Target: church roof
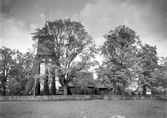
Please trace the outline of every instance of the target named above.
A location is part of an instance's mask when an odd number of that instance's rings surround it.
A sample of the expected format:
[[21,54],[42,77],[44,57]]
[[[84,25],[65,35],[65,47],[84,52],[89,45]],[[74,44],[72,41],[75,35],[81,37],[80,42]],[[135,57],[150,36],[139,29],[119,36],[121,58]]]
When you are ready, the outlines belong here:
[[[136,88],[135,92],[142,92],[143,90],[143,89],[141,85],[140,85]],[[147,85],[146,88],[146,92],[151,92],[151,90]]]
[[140,84],[136,89],[135,92],[142,92],[143,89],[142,88]]

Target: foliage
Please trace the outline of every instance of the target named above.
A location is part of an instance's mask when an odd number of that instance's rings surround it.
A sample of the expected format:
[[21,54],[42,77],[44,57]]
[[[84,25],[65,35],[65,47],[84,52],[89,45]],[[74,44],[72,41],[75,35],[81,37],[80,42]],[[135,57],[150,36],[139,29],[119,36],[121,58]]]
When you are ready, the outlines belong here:
[[95,81],[94,81],[92,73],[85,73],[81,72],[73,79],[73,83],[76,89],[83,90],[85,95],[87,92],[87,91],[91,90],[88,88],[90,87],[94,87],[95,82],[94,84]]
[[115,84],[117,83],[121,83],[124,85],[126,85],[132,77],[133,73],[131,72],[134,70],[137,59],[136,57],[137,47],[137,46],[140,42],[139,38],[138,37],[134,31],[127,27],[123,26],[118,26],[113,32],[112,30],[107,34],[104,37],[106,38],[106,42],[104,44],[101,49],[102,55],[104,56],[104,60],[103,63],[98,70],[98,73],[104,81]]
[[29,73],[31,69],[33,58],[33,54],[32,54],[29,52],[28,52],[24,54],[20,52],[17,50],[11,50],[10,48],[2,47],[0,50],[0,83],[2,84],[0,84],[3,94],[4,95],[8,94],[9,95],[13,95],[13,94],[17,95],[22,94],[22,93],[24,90],[25,84],[28,78],[29,74]]
[[[113,88],[118,88],[119,84],[123,85],[125,87],[131,84],[134,80],[138,79],[138,84],[145,85],[149,86],[150,88],[159,87],[163,88],[163,89],[167,88],[167,58],[158,58],[156,48],[155,46],[151,46],[147,44],[143,45],[136,34],[136,32],[129,28],[124,26],[120,26],[115,29],[104,36],[106,40],[102,46],[98,50],[96,47],[90,35],[86,31],[83,26],[80,22],[72,21],[69,19],[64,20],[56,20],[52,22],[47,22],[45,26],[41,29],[37,29],[35,33],[33,33],[33,39],[36,43],[34,45],[34,49],[38,49],[39,53],[45,52],[45,54],[51,55],[53,54],[54,59],[52,64],[47,65],[53,72],[56,68],[56,73],[62,86],[64,87],[64,94],[67,94],[67,87],[69,82],[73,81],[76,87],[81,88],[79,89],[87,90],[89,85],[93,86],[94,82],[81,75],[84,72],[88,72],[90,68],[95,67],[98,63],[95,58],[95,56],[99,51],[104,59],[101,64],[96,70],[100,82],[108,84],[108,83],[113,84]],[[0,50],[0,91],[4,95],[20,95],[24,91],[26,82],[29,78],[31,72],[32,74],[32,69],[34,58],[34,52],[21,53],[17,50],[13,50],[3,46]],[[49,77],[51,74],[41,78]],[[39,42],[43,42],[42,46]],[[48,58],[47,56],[44,58]]]
[[156,88],[157,87],[167,88],[167,58],[162,57],[161,59],[160,57],[159,64],[155,70],[153,75],[154,75],[155,80],[154,80],[153,84]]
[[[138,70],[139,78],[139,84],[146,85],[150,87],[151,88],[157,84],[156,81],[156,77],[154,76],[158,76],[155,74],[159,74],[155,72],[161,68],[158,68],[158,58],[156,48],[155,46],[151,46],[147,44],[143,45],[142,45],[141,48],[138,53],[137,56],[139,60],[138,63],[138,68],[141,68]],[[145,86],[143,86],[144,88],[144,90],[146,90]],[[144,93],[145,95],[145,92]]]
[[[53,65],[57,70],[57,71],[59,78],[60,83],[65,87],[76,75],[78,71],[84,70],[88,70],[93,63],[92,60],[96,51],[96,49],[95,45],[92,40],[91,36],[86,32],[83,25],[79,22],[72,21],[69,19],[65,20],[56,20],[52,22],[48,22],[42,29],[37,29],[35,33],[33,33],[33,38],[34,40],[38,40],[41,36],[52,36],[53,40],[54,43],[55,64]],[[46,39],[47,38],[43,39],[46,40]],[[48,44],[49,44],[49,42],[48,40]],[[48,45],[46,46],[52,46]],[[65,92],[67,92],[66,89]]]
[[3,46],[0,50],[0,76],[1,86],[1,90],[3,95],[6,95],[6,85],[8,76],[12,66],[13,66],[13,62],[12,57],[14,53],[11,49],[4,47]]
[[115,85],[115,83],[121,83],[125,86],[129,85],[132,81],[138,79],[138,84],[144,85],[145,88],[145,84],[146,85],[152,88],[154,86],[164,86],[163,83],[166,83],[166,76],[165,57],[163,60],[163,67],[162,65],[158,65],[158,59],[156,48],[155,46],[151,46],[147,44],[143,45],[134,31],[127,27],[123,26],[118,26],[113,32],[112,30],[107,34],[104,36],[106,40],[106,41],[102,47],[101,46],[101,51],[104,58],[104,60],[102,64],[97,70],[99,78],[102,78],[103,81]]

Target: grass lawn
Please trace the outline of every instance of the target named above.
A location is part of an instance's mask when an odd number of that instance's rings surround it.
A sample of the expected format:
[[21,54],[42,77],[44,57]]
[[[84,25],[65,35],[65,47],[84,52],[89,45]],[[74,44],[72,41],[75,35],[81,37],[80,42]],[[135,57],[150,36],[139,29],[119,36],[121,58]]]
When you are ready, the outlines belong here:
[[147,100],[92,100],[88,101],[39,101],[19,102],[0,102],[0,118],[117,118],[112,116],[118,115],[123,116],[125,116],[120,118],[167,118],[167,102],[163,101]]

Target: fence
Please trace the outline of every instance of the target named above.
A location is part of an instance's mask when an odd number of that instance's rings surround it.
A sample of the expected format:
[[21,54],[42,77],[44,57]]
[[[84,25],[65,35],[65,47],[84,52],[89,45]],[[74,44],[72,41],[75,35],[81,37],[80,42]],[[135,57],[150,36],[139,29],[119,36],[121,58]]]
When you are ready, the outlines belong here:
[[0,96],[0,101],[53,101],[70,100],[98,100],[96,99],[105,100],[167,100],[167,95],[148,95],[150,96],[146,95],[147,96],[139,95],[134,95],[130,96],[126,95],[56,95],[52,96]]

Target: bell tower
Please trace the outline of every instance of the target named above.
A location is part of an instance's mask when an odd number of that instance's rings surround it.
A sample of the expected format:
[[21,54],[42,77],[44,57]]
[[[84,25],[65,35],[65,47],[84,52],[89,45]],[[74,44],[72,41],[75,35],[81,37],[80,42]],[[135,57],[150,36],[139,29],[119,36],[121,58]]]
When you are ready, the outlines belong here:
[[[24,91],[24,95],[30,94],[29,93],[33,88],[35,83],[35,89],[34,91],[36,95],[40,95],[41,91],[40,90],[40,83],[39,78],[37,82],[34,77],[34,76],[41,73],[40,71],[41,71],[40,65],[42,64],[47,65],[49,63],[54,64],[56,60],[55,61],[56,57],[54,49],[54,39],[53,35],[50,34],[48,21],[46,20],[46,22],[45,26],[47,31],[47,35],[43,35],[38,37],[38,41],[37,44],[38,44],[37,48],[37,52],[34,60],[32,69],[30,75],[30,77],[27,83],[25,93]],[[50,74],[52,74],[51,89],[51,94],[54,95],[56,94],[55,83],[55,71],[54,71]],[[48,76],[46,76],[46,78],[44,80],[44,86],[43,84],[44,89],[43,93],[44,95],[48,95],[49,93]],[[45,68],[45,74],[48,75],[48,70],[49,69]],[[46,19],[47,19],[47,13],[46,15]]]

